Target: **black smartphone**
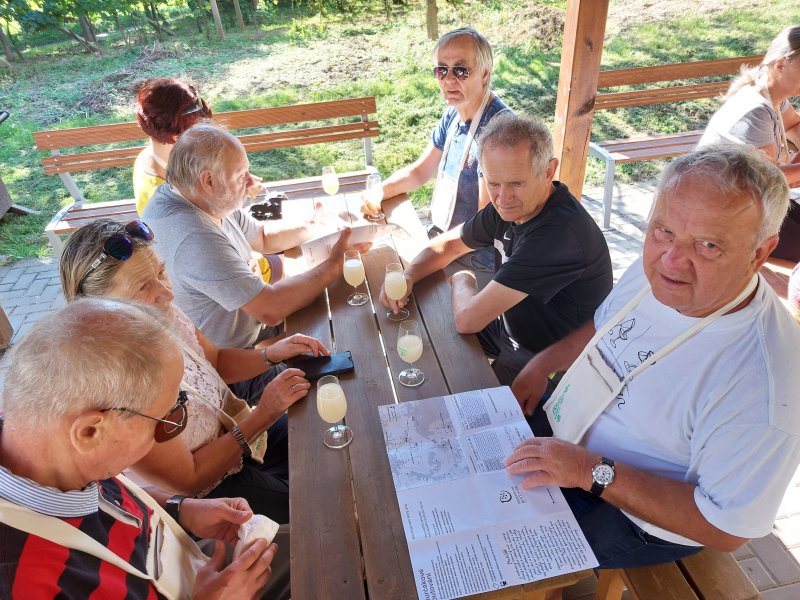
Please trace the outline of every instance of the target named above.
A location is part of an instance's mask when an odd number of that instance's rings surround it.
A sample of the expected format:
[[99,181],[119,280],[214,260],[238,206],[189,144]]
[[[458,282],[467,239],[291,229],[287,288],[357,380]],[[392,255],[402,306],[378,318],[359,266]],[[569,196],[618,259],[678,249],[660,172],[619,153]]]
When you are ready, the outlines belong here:
[[354,371],[354,366],[350,350],[345,352],[334,353],[329,356],[302,356],[293,358],[286,361],[287,366],[291,368],[296,368],[305,372],[306,379],[311,380],[315,380],[326,375],[334,375]]

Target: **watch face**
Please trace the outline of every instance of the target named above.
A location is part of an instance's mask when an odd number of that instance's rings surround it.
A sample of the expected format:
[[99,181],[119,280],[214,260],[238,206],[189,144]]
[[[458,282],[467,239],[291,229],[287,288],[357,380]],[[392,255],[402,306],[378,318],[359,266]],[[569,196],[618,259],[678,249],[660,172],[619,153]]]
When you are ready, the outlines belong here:
[[614,469],[606,464],[602,463],[595,466],[592,471],[594,482],[604,486],[607,486],[614,481]]

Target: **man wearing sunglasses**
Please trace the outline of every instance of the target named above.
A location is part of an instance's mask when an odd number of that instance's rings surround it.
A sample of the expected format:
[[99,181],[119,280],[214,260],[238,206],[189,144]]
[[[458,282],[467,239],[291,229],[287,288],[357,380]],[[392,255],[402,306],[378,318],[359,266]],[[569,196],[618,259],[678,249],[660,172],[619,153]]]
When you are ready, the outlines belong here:
[[[196,535],[235,544],[238,527],[253,515],[243,499],[183,500],[172,513],[180,527],[144,491],[116,475],[142,458],[155,445],[177,436],[186,426],[185,394],[178,391],[183,371],[181,349],[152,309],[107,300],[80,300],[39,321],[16,347],[3,392],[5,416],[0,421],[0,568],[0,597],[9,599],[66,597],[81,598],[253,598],[268,582],[277,548],[261,539],[225,568],[225,544],[216,544],[212,558],[204,556],[180,526]],[[166,503],[167,495],[161,492],[159,500]]]
[[[349,249],[350,229],[346,228],[331,250],[330,258],[305,273],[267,285],[255,270],[251,251],[265,252],[270,242],[291,248],[307,239],[267,231],[264,225],[240,211],[252,182],[247,154],[237,138],[221,128],[211,125],[197,125],[184,132],[173,147],[167,172],[167,185],[161,186],[145,209],[143,217],[155,234],[157,252],[165,263],[174,287],[175,302],[213,343],[221,347],[250,347],[270,335],[272,328],[266,329],[262,325],[277,326],[287,316],[310,303],[328,285],[342,275],[342,254]],[[365,251],[368,246],[360,245],[353,248]]]
[[[416,190],[435,176],[436,180],[431,205],[431,219],[437,233],[456,227],[470,218],[489,201],[485,189],[480,183],[476,141],[484,126],[498,113],[510,110],[490,89],[493,63],[492,50],[486,38],[472,28],[461,28],[442,35],[433,50],[434,65],[431,73],[437,80],[447,108],[433,132],[431,140],[421,156],[413,163],[397,171],[386,180],[383,186],[384,198]],[[377,213],[380,207],[365,204],[362,210],[369,215]]]

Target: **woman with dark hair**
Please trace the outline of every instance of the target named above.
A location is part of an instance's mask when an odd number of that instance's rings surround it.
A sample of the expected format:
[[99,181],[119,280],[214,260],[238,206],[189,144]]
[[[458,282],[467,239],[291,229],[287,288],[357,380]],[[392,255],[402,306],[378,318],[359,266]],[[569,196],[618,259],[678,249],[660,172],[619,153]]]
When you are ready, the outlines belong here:
[[156,188],[165,182],[167,163],[172,147],[182,133],[197,123],[212,117],[213,112],[193,86],[175,79],[160,77],[146,80],[139,88],[136,99],[136,118],[141,128],[150,138],[150,145],[139,154],[134,165],[133,180],[137,211],[141,214]]
[[[697,147],[724,142],[732,142],[750,145],[760,150],[781,169],[791,188],[800,188],[800,153],[791,153],[788,142],[800,148],[800,113],[789,103],[789,98],[800,94],[800,24],[783,29],[772,41],[760,65],[750,68],[743,68],[740,76],[732,82],[723,104],[711,118]],[[800,258],[800,207],[797,203],[797,190],[792,190],[793,201],[781,232],[779,244],[770,256],[797,262]]]

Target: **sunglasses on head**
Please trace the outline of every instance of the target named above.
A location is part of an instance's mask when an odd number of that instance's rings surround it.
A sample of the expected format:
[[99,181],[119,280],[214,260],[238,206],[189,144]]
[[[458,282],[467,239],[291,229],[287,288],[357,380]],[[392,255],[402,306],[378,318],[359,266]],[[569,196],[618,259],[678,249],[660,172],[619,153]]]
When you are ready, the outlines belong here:
[[193,104],[181,113],[183,117],[184,116],[198,112],[204,110],[205,104],[203,99],[191,85],[190,87],[195,96],[195,100]]
[[188,400],[188,395],[186,391],[180,390],[176,404],[170,410],[163,418],[156,418],[128,408],[114,408],[106,409],[101,412],[107,412],[112,410],[126,412],[152,420],[157,421],[154,433],[154,440],[158,443],[162,443],[174,438],[178,435],[185,429],[187,422],[187,413],[186,404]]
[[139,220],[129,222],[126,226],[121,226],[119,231],[113,234],[106,239],[103,244],[103,248],[100,254],[91,264],[88,270],[81,280],[79,289],[82,289],[82,285],[90,274],[109,258],[113,258],[119,261],[126,261],[131,257],[134,247],[132,238],[148,241],[153,240],[154,235],[151,229],[143,222]]
[[436,66],[432,68],[434,76],[439,80],[444,80],[450,71],[451,69],[456,79],[463,81],[467,79],[471,72],[470,68],[463,66],[455,66],[451,67],[445,66]]

